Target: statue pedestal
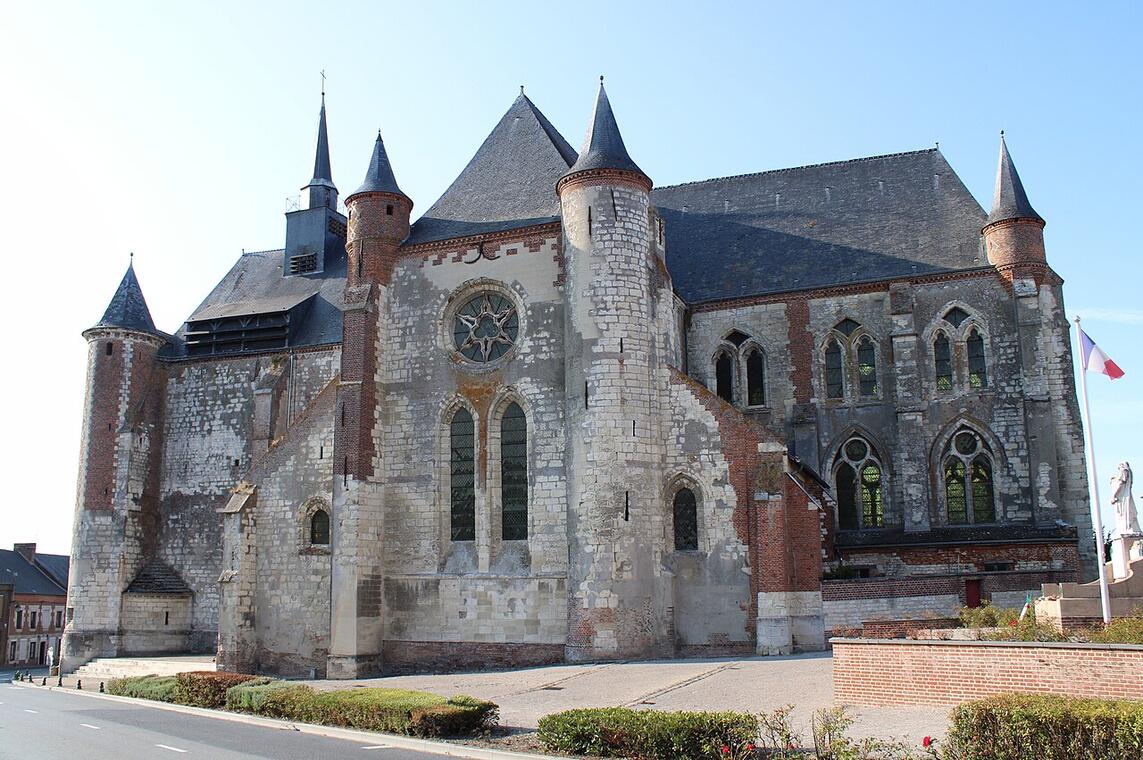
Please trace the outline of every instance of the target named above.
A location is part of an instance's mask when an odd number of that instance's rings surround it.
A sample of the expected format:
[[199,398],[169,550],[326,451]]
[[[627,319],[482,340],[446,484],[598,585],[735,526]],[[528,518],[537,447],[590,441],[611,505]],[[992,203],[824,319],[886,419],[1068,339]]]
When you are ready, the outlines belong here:
[[1129,573],[1128,565],[1131,561],[1143,558],[1143,534],[1135,533],[1119,535],[1112,539],[1111,558],[1114,579],[1126,578]]

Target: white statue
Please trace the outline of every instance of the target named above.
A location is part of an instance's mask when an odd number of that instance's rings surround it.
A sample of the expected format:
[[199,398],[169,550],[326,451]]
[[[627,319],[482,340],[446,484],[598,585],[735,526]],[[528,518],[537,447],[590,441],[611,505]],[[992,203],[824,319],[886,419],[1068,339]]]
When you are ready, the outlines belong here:
[[1118,465],[1118,473],[1111,478],[1112,501],[1116,511],[1117,536],[1137,535],[1141,533],[1138,515],[1132,493],[1133,474],[1130,466],[1127,462],[1123,462]]

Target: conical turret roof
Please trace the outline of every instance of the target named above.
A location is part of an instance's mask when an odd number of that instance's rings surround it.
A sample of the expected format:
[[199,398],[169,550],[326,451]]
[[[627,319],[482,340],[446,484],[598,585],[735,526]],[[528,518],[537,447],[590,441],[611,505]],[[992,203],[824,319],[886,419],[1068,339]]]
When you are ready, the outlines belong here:
[[126,329],[155,334],[159,334],[154,324],[140,286],[131,263],[128,268],[104,314],[95,327],[106,327]]
[[626,171],[647,176],[631,158],[628,153],[618,127],[601,78],[600,85],[592,119],[578,159],[565,176],[588,170],[607,169]]
[[404,195],[397,183],[379,130],[364,182],[354,191],[353,195],[369,192],[383,192]]
[[1004,136],[1001,132],[999,163],[995,186],[993,205],[986,224],[1013,219],[1030,219],[1042,222],[1044,221],[1030,204],[1015,166],[1008,152]]

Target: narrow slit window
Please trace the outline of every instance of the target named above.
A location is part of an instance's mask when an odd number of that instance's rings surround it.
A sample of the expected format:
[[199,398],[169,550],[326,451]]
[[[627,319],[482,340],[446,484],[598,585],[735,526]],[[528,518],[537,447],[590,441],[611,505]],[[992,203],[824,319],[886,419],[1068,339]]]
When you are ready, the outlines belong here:
[[391,216],[393,215],[394,211],[393,205],[387,203],[386,208],[386,215]]
[[716,360],[715,368],[716,382],[716,392],[719,397],[728,402],[733,402],[733,375],[734,369],[733,360],[729,354],[721,352]]
[[501,480],[502,502],[502,540],[526,540],[528,536],[528,501],[527,424],[526,416],[518,404],[511,403],[501,418]]
[[979,389],[987,387],[988,381],[983,336],[974,328],[969,334],[966,343],[970,388]]
[[837,340],[831,340],[826,347],[825,356],[826,382],[826,395],[828,399],[842,399],[844,395],[844,376],[841,347]]
[[942,332],[938,334],[934,342],[934,354],[936,385],[937,391],[947,391],[952,389],[952,374],[951,345],[947,335]]
[[764,361],[761,351],[754,349],[747,356],[746,362],[747,376],[747,403],[751,406],[760,406],[765,404],[765,388]]
[[105,353],[109,356],[113,354],[113,343],[109,342],[105,344]]
[[455,413],[450,424],[450,471],[451,541],[475,541],[475,430],[472,416],[467,410],[462,408]]
[[674,546],[676,551],[693,551],[698,549],[698,535],[697,502],[694,492],[688,488],[682,488],[675,494],[673,507],[674,527]]

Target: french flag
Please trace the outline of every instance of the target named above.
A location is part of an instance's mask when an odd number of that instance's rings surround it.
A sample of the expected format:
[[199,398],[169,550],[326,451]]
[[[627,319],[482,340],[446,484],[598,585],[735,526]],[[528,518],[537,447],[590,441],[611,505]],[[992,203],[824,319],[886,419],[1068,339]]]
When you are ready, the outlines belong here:
[[1098,347],[1081,328],[1080,333],[1082,356],[1082,363],[1084,370],[1098,372],[1106,375],[1113,380],[1124,376],[1124,371]]

